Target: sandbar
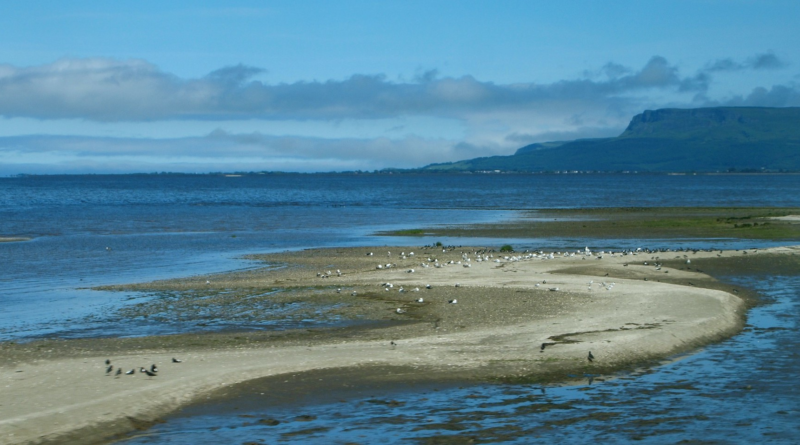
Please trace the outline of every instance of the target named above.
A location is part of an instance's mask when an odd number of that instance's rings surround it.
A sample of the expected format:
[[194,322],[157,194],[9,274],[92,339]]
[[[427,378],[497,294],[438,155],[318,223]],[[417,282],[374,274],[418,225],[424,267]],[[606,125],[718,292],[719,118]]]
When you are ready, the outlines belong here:
[[[697,261],[746,255],[797,255],[800,246],[743,251],[636,252],[627,255],[606,252],[498,253],[479,248],[364,247],[290,252],[259,257],[275,266],[261,270],[121,286],[128,289],[256,288],[287,287],[313,288],[315,293],[343,300],[342,316],[358,315],[384,321],[380,327],[356,330],[325,330],[260,337],[241,336],[230,342],[220,340],[229,337],[204,334],[176,336],[177,340],[98,339],[96,349],[68,349],[73,341],[32,343],[28,345],[0,344],[0,443],[104,443],[136,428],[144,428],[164,414],[207,397],[216,390],[260,378],[328,369],[365,371],[395,367],[413,370],[431,378],[544,380],[567,373],[608,373],[650,360],[663,359],[737,334],[744,324],[748,304],[733,286],[720,283],[696,268]],[[117,369],[137,369],[136,375],[106,376],[106,358]],[[148,377],[137,370],[157,363],[157,377]]]

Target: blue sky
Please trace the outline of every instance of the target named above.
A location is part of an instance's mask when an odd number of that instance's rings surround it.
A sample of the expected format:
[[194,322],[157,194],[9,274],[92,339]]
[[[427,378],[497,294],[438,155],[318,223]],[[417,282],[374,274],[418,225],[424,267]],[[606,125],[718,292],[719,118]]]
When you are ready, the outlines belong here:
[[291,1],[61,2],[5,2],[0,13],[0,174],[181,171],[192,172],[247,170],[332,171],[409,167],[482,156],[512,154],[517,148],[532,142],[618,135],[632,117],[646,109],[669,107],[742,106],[800,106],[800,2],[763,0],[577,1]]

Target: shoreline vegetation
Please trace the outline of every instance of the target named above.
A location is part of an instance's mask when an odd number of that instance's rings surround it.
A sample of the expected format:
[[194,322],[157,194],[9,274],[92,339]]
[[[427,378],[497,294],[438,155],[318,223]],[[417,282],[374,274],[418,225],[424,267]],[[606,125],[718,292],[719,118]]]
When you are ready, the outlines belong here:
[[[775,264],[796,270],[800,246],[741,251],[601,252],[501,252],[486,248],[428,246],[321,249],[252,256],[269,264],[263,269],[101,288],[107,290],[184,292],[182,299],[190,302],[197,293],[225,293],[237,290],[239,298],[277,298],[340,303],[329,310],[335,317],[373,320],[373,324],[324,329],[171,335],[159,337],[50,340],[0,343],[0,375],[7,384],[0,392],[0,412],[0,440],[4,443],[106,443],[136,429],[145,429],[178,408],[235,391],[247,393],[249,384],[290,375],[333,372],[391,385],[404,380],[455,382],[569,383],[576,376],[590,376],[599,382],[619,371],[675,356],[736,334],[743,328],[747,307],[755,303],[755,295],[714,279],[704,270],[748,267],[759,264],[766,270],[775,270]],[[137,369],[136,375],[106,375],[106,358],[115,369]],[[137,370],[157,363],[158,375],[150,378]],[[283,289],[284,296],[265,295],[264,290]],[[129,316],[140,316],[148,311],[146,305]]]
[[672,208],[610,208],[521,210],[522,217],[514,221],[463,226],[438,226],[382,232],[377,234],[384,236],[418,236],[514,238],[550,238],[554,237],[632,239],[744,239],[785,241],[789,242],[800,241],[800,208],[728,208],[676,207]]

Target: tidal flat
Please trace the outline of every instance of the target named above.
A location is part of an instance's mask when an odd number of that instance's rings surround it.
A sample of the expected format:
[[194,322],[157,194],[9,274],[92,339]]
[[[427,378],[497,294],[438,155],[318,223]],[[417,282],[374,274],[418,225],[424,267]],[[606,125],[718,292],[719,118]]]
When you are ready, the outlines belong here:
[[[733,251],[637,252],[498,252],[488,247],[418,246],[317,249],[257,256],[267,268],[101,288],[105,290],[165,293],[119,312],[119,321],[154,317],[153,323],[164,323],[171,310],[187,321],[208,320],[211,313],[247,325],[286,317],[285,305],[302,302],[321,316],[350,321],[370,321],[327,328],[205,333],[111,339],[55,340],[2,344],[2,375],[13,383],[3,390],[10,399],[26,401],[3,408],[2,438],[11,444],[38,441],[104,441],[159,420],[165,414],[213,396],[214,392],[258,379],[344,368],[393,384],[412,372],[421,381],[489,381],[521,384],[562,382],[587,374],[597,378],[694,349],[729,337],[742,330],[748,305],[743,289],[716,281],[693,265],[703,258],[713,261],[745,254]],[[104,375],[104,359],[121,371],[159,363],[157,377]],[[748,250],[748,257],[769,261],[797,254],[795,248]],[[58,369],[71,369],[69,374],[52,374]],[[53,410],[53,400],[65,401]]]

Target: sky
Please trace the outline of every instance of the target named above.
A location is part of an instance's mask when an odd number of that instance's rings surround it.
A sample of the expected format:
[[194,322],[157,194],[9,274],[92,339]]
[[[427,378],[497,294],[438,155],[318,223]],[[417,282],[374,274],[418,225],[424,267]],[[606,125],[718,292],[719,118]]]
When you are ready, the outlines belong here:
[[75,1],[2,2],[0,19],[0,174],[262,171],[324,172],[416,167],[483,156],[509,155],[529,143],[619,135],[634,115],[648,109],[723,106],[800,106],[800,2],[793,0],[500,1],[354,1]]

